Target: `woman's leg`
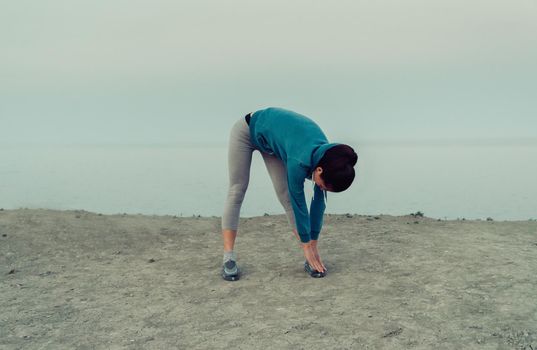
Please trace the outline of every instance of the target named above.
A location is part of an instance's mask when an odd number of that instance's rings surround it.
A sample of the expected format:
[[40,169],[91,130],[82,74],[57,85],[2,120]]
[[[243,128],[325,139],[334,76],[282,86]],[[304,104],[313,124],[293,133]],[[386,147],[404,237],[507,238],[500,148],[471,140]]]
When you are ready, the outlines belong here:
[[228,153],[229,188],[222,218],[222,231],[224,247],[224,252],[229,252],[233,250],[238,228],[241,207],[249,182],[252,154],[255,149],[250,140],[250,134],[248,125],[243,117],[235,123],[231,130],[229,142]]
[[268,172],[272,181],[277,197],[284,209],[290,226],[298,241],[301,242],[296,229],[294,214],[288,192],[287,171],[284,162],[271,154],[261,153]]

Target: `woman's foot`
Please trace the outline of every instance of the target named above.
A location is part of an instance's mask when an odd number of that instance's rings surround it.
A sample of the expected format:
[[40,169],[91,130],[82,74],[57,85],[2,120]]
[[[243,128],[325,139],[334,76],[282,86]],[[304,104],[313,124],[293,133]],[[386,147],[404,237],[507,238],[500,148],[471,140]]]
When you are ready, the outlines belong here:
[[224,280],[231,281],[235,281],[239,279],[240,277],[240,271],[235,261],[233,260],[228,260],[223,264],[222,273],[222,277]]
[[304,269],[311,277],[316,278],[321,278],[326,276],[326,272],[328,271],[321,272],[316,270],[311,267],[307,261],[306,261],[304,265]]

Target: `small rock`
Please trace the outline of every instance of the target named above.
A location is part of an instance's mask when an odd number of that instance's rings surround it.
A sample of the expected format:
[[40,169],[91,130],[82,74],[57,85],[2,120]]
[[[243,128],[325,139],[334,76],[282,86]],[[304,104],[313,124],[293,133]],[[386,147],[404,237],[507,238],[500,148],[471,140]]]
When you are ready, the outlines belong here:
[[348,218],[352,218],[354,216],[352,214],[348,213],[344,215]]
[[78,215],[75,215],[75,218],[80,218],[82,216]]
[[0,208],[0,211],[4,211],[4,208]]
[[13,274],[17,271],[15,269],[11,269],[8,273],[9,274]]
[[264,216],[271,216],[267,213],[264,213],[263,217]]
[[493,218],[489,217],[488,216],[486,220],[489,221],[493,221]]
[[401,327],[397,327],[397,328],[392,329],[386,332],[383,336],[384,338],[397,336],[401,334],[403,330]]
[[414,221],[414,224],[419,224],[419,221]]
[[379,216],[375,216],[374,218],[375,220],[379,220],[381,218]]
[[152,258],[148,260],[148,263],[154,263],[156,260]]
[[7,237],[7,234],[2,234],[2,237]]

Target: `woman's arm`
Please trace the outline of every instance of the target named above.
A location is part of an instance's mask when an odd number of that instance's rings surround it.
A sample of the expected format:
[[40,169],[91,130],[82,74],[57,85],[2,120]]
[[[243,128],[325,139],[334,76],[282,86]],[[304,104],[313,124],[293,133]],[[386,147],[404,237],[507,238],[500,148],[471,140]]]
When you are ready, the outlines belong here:
[[292,161],[288,161],[287,166],[288,176],[288,182],[290,199],[295,217],[295,223],[302,245],[304,255],[311,267],[318,271],[325,271],[324,265],[321,262],[316,246],[311,239],[311,234],[310,217],[306,203],[304,191],[304,182],[307,174],[307,170],[300,166],[299,162]]
[[299,165],[299,163],[293,160],[288,160],[287,167],[287,177],[289,193],[289,198],[292,206],[295,219],[296,228],[299,236],[302,243],[306,243],[310,241],[311,237],[311,233],[310,218],[305,198],[304,189],[304,183],[307,172],[304,168]]

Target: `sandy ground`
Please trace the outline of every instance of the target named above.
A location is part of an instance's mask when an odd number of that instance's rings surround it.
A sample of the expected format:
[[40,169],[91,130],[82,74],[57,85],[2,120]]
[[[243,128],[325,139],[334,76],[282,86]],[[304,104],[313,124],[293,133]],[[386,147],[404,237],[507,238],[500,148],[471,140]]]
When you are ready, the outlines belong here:
[[102,215],[83,211],[21,210],[0,210],[0,349],[537,349],[537,222],[442,221],[426,218],[379,216],[327,215],[319,246],[329,273],[324,279],[312,279],[304,273],[302,253],[283,216],[267,216],[243,219],[236,247],[244,274],[238,283],[221,280],[221,241],[218,218],[127,215]]

